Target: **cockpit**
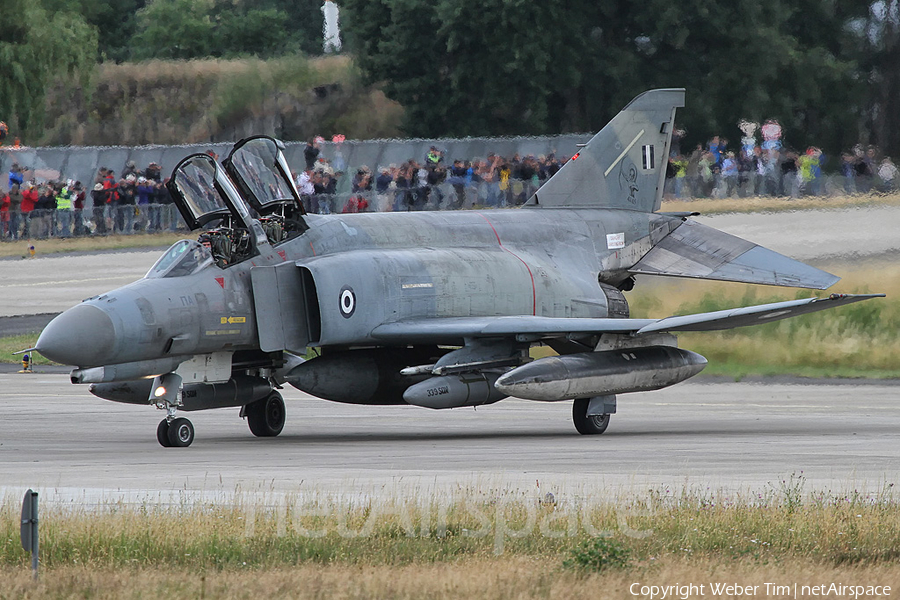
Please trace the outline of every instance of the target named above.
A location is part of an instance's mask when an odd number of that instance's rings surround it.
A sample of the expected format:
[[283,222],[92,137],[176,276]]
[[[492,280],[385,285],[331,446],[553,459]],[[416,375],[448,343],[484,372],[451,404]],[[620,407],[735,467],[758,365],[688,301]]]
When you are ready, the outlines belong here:
[[157,261],[146,274],[145,278],[173,278],[191,275],[211,266],[214,264],[214,258],[209,248],[196,241],[190,240],[181,240],[172,245]]
[[208,154],[195,154],[187,157],[177,165],[167,186],[187,225],[192,231],[201,230],[196,243],[188,249],[176,243],[148,273],[148,277],[171,277],[176,272],[184,274],[182,270],[174,270],[176,255],[168,262],[169,254],[196,250],[196,246],[204,248],[215,265],[225,268],[257,255],[261,244],[277,245],[302,234],[308,227],[303,217],[305,213],[283,152],[283,144],[267,136],[256,136],[238,142],[221,166]]

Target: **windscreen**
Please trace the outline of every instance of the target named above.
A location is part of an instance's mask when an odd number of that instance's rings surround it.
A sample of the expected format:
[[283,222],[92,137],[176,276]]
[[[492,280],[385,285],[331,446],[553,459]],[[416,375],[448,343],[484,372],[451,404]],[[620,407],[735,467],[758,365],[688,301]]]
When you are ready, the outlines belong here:
[[213,256],[208,248],[193,240],[182,240],[172,245],[156,262],[145,277],[150,278],[165,278],[180,277],[193,274],[213,264]]

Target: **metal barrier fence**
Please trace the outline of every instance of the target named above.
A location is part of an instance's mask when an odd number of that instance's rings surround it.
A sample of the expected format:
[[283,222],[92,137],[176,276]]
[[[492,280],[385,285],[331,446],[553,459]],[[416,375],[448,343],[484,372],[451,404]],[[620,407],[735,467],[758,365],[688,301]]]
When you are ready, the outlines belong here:
[[[507,186],[497,182],[473,181],[466,184],[444,182],[437,185],[402,188],[393,186],[383,193],[373,191],[303,196],[302,201],[307,212],[317,214],[405,211],[454,210],[477,208],[502,208],[518,206],[526,200],[542,185],[543,181],[510,179]],[[138,233],[179,232],[189,233],[174,203],[133,205],[88,207],[81,210],[37,209],[27,213],[12,211],[0,211],[0,241],[105,235],[128,235]],[[804,196],[832,196],[874,192],[893,193],[896,186],[876,179],[870,181],[834,175],[803,184],[795,176],[768,180],[754,177],[733,187],[718,179],[704,191],[696,192],[703,184],[687,180],[666,179],[666,198],[690,199],[694,197],[708,197],[717,198],[763,196],[789,198]]]
[[[400,164],[412,158],[422,163],[432,145],[444,151],[444,163],[450,165],[454,159],[469,160],[484,158],[491,152],[504,157],[556,154],[567,158],[578,151],[577,144],[589,141],[591,133],[539,137],[389,140],[326,142],[320,144],[320,156],[326,158],[336,170],[342,170],[349,175],[364,165],[373,170],[393,164]],[[100,167],[107,167],[120,174],[129,161],[133,161],[138,169],[143,170],[151,163],[159,164],[164,177],[168,176],[180,160],[191,154],[212,151],[223,158],[230,152],[233,143],[211,143],[175,146],[19,148],[0,147],[0,173],[7,174],[14,162],[27,172],[26,180],[35,177],[40,181],[71,179],[81,182],[89,189]],[[305,168],[304,150],[305,142],[286,142],[285,156],[296,173]],[[1,177],[0,191],[8,191],[7,177]]]
[[174,204],[147,204],[138,206],[130,205],[109,207],[105,206],[74,210],[36,209],[29,212],[7,211],[0,213],[0,240],[7,241],[22,239],[37,239],[98,236],[117,234],[129,235],[139,233],[188,232]]

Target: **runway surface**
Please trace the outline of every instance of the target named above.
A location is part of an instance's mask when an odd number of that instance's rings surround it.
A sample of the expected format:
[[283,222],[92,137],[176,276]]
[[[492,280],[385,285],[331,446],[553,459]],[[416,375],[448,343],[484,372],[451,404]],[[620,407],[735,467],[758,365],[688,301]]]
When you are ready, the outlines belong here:
[[684,487],[746,493],[765,490],[791,474],[804,474],[807,490],[877,490],[886,483],[900,482],[900,411],[897,406],[898,386],[885,385],[782,385],[685,383],[663,391],[622,395],[608,432],[600,436],[579,436],[572,427],[569,403],[548,404],[512,399],[475,410],[434,411],[415,407],[370,407],[341,405],[315,399],[291,388],[284,391],[289,419],[281,437],[269,439],[254,438],[234,408],[186,414],[197,428],[194,445],[185,449],[161,448],[155,438],[155,427],[164,414],[152,407],[122,405],[94,398],[84,386],[70,385],[65,374],[6,374],[0,374],[0,493],[19,497],[28,486],[40,490],[50,502],[93,502],[104,498],[165,503],[187,496],[227,500],[237,493],[354,495],[404,497],[451,492],[458,489],[542,491],[612,499],[657,489]]
[[139,251],[51,256],[24,259],[0,261],[0,278],[3,300],[0,304],[0,317],[49,313],[59,313],[85,299],[125,285],[142,277],[162,254],[164,250]]
[[[809,490],[878,489],[886,483],[900,482],[900,385],[784,385],[685,383],[662,391],[624,395],[607,433],[596,437],[578,436],[571,423],[571,403],[546,404],[511,399],[475,410],[434,411],[412,407],[366,407],[332,404],[286,388],[288,420],[284,433],[276,439],[254,439],[234,408],[189,414],[197,431],[193,447],[167,450],[156,443],[155,427],[163,415],[154,408],[115,404],[91,396],[85,386],[72,386],[63,372],[23,375],[0,371],[0,493],[17,497],[29,486],[41,490],[44,500],[60,502],[104,499],[167,502],[187,494],[213,499],[232,498],[239,493],[280,494],[312,493],[405,496],[465,488],[541,490],[609,498],[666,486],[708,488],[751,493],[802,470]],[[39,329],[50,316],[91,297],[141,278],[163,252],[156,249],[138,251],[0,261],[0,336],[24,329]],[[871,209],[700,217],[701,221],[802,260],[894,255],[899,243],[893,225],[900,220],[900,206]]]

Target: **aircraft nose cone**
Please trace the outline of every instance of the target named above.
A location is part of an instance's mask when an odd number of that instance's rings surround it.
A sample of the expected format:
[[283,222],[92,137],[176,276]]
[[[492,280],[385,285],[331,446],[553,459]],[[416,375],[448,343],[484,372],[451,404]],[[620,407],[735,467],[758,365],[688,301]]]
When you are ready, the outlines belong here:
[[83,304],[74,307],[57,316],[44,328],[35,346],[38,352],[49,359],[63,364],[84,367],[98,366],[113,362],[112,353],[115,341],[115,331],[113,322],[105,312],[96,306]]

